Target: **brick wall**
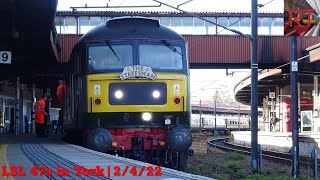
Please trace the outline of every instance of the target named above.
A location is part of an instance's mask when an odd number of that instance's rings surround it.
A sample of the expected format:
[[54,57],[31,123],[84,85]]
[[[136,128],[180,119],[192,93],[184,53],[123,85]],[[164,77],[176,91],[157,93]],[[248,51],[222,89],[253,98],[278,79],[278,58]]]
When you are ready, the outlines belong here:
[[193,140],[191,148],[194,150],[195,155],[196,154],[207,154],[207,138],[213,133],[194,133],[192,134]]

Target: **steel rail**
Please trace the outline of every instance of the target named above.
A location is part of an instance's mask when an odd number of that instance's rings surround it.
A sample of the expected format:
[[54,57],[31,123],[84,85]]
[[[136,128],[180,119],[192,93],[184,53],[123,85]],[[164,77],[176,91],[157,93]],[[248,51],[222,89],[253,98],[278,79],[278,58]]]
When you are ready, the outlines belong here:
[[[207,141],[207,143],[209,146],[210,147],[217,148],[221,150],[228,151],[237,152],[242,154],[249,155],[251,154],[251,148],[249,147],[238,145],[228,143],[228,138],[222,138],[224,139],[211,140]],[[262,156],[267,159],[274,160],[278,162],[284,162],[290,164],[292,163],[291,154],[289,153],[278,152],[274,151],[264,150],[261,152],[263,153]],[[299,157],[300,163],[301,165],[308,166],[312,166],[311,157],[301,156]],[[320,170],[320,165],[319,165],[318,166],[318,170]],[[318,165],[319,163],[320,161],[318,158]]]

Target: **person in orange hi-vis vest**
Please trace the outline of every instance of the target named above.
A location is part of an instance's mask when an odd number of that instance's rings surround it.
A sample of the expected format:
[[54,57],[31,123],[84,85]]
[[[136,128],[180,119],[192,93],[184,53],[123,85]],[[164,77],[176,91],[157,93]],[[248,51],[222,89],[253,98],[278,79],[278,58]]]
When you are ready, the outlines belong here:
[[64,98],[66,94],[66,86],[63,80],[62,81],[61,79],[60,84],[57,88],[56,96],[57,98],[57,103],[60,108],[62,108]]
[[40,137],[45,136],[46,125],[45,122],[45,116],[49,115],[45,112],[45,108],[47,97],[46,95],[42,95],[40,99],[36,102],[35,109],[35,114],[36,130],[37,136]]

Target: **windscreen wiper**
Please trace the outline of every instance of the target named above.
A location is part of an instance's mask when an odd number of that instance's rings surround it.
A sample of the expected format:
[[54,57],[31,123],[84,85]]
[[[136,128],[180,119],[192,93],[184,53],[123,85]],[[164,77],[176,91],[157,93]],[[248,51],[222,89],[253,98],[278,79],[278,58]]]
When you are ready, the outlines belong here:
[[107,39],[106,43],[116,57],[117,57],[118,61],[120,61],[120,58],[119,58],[114,50],[108,40]]
[[164,40],[162,40],[162,43],[167,47],[173,51],[181,55],[182,56],[183,56],[182,53],[181,53],[173,46],[166,41]]

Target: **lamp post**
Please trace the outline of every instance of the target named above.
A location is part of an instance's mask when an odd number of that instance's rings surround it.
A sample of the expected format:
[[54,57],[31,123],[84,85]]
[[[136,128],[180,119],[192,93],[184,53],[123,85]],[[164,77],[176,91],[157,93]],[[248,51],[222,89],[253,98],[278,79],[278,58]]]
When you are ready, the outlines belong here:
[[238,108],[239,112],[238,123],[238,128],[240,132],[240,114],[241,116],[240,107],[240,103],[238,103],[238,106],[239,110]]
[[199,120],[200,128],[200,132],[202,128],[202,121],[201,123],[202,116],[201,118],[202,114],[202,107],[201,103],[202,105],[201,100],[200,98],[200,111],[199,109],[200,116]]
[[218,136],[217,125],[216,116],[217,112],[216,107],[217,95],[216,97],[217,93],[217,89],[215,92],[214,100],[215,106],[215,127],[213,135],[216,136]]

